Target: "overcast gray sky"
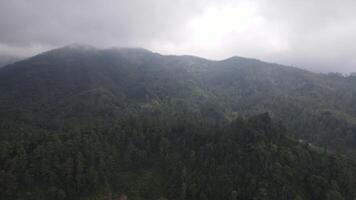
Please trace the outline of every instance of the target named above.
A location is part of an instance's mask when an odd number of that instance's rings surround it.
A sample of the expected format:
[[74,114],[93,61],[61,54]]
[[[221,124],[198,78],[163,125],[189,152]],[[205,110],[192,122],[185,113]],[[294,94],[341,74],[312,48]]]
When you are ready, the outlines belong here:
[[214,59],[223,59],[234,55],[256,58],[267,61],[296,66],[319,72],[337,71],[344,73],[356,71],[356,1],[352,0],[124,0],[0,0],[0,55],[30,56],[46,50],[65,45],[75,43],[88,44],[100,47],[124,46],[143,47],[164,54],[189,54]]

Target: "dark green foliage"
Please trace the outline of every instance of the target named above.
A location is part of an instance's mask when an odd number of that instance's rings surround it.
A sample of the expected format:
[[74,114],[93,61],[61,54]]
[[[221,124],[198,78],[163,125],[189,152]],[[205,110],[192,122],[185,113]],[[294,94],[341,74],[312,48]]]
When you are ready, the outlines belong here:
[[266,63],[257,60],[235,57],[221,61],[211,61],[189,56],[162,56],[143,49],[116,49],[100,50],[89,47],[66,47],[51,51],[0,69],[0,114],[12,119],[51,128],[63,129],[75,126],[91,126],[95,123],[111,123],[132,110],[149,109],[162,106],[181,109],[182,104],[192,112],[214,119],[232,120],[237,116],[247,117],[268,111],[273,118],[284,123],[291,133],[298,138],[345,153],[353,153],[356,146],[356,92],[355,87],[356,81],[353,74],[347,77],[330,74],[317,74],[295,68]]
[[240,119],[229,124],[223,123],[219,124],[198,120],[183,124],[178,118],[155,118],[147,119],[139,117],[133,117],[128,121],[104,129],[82,130],[70,133],[58,132],[47,132],[42,130],[22,131],[1,132],[1,161],[1,199],[85,199],[96,196],[126,194],[132,199],[157,199],[162,196],[171,199],[309,199],[352,199],[356,197],[355,162],[339,156],[320,153],[300,143],[287,138],[284,127],[272,123],[268,114],[262,114],[246,121]]
[[131,199],[232,199],[356,199],[356,161],[335,151],[354,153],[356,135],[355,79],[351,76],[321,75],[304,71],[237,57],[222,61],[210,61],[193,57],[162,56],[142,49],[118,49],[104,50],[68,47],[51,51],[0,69],[0,199],[105,199],[126,195]]

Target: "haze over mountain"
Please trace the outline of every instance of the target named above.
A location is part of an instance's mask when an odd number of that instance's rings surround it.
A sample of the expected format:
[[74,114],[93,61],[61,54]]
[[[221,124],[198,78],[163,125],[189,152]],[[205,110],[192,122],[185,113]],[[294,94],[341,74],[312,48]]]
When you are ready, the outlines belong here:
[[49,51],[4,67],[0,69],[0,177],[1,199],[105,199],[109,198],[150,199],[166,198],[175,199],[348,199],[355,199],[356,163],[354,159],[356,142],[356,108],[354,103],[356,99],[355,76],[344,77],[337,74],[319,74],[295,68],[239,57],[233,57],[219,61],[214,61],[192,56],[163,55],[139,48],[120,48],[100,49],[86,45],[71,45]]
[[104,0],[0,0],[0,200],[221,200],[356,200],[356,187],[356,0],[174,0]]
[[12,56],[2,55],[0,55],[0,67],[2,67],[6,65],[11,64],[17,61],[21,60],[21,58],[17,58]]
[[[157,103],[165,104],[177,99],[190,102],[200,115],[199,106],[214,110],[215,114],[227,120],[237,116],[245,117],[269,111],[274,118],[284,121],[299,137],[323,144],[337,145],[330,138],[338,138],[337,143],[344,140],[346,146],[354,149],[354,129],[356,108],[354,104],[355,100],[355,76],[343,77],[336,74],[317,74],[296,68],[263,62],[258,60],[238,57],[232,57],[226,60],[214,61],[192,56],[164,56],[144,49],[126,48],[99,49],[86,45],[72,45],[44,53],[6,67],[0,72],[0,87],[2,94],[1,103],[2,107],[9,109],[15,108],[11,104],[18,103],[16,110],[26,109],[36,110],[34,114],[48,115],[48,111],[60,111],[64,116],[73,114],[71,109],[75,108],[77,103],[81,104],[82,95],[103,95],[121,110],[128,105],[149,105]],[[330,127],[330,120],[339,120],[343,127]],[[352,135],[338,136],[334,129],[339,128]],[[88,111],[97,107],[88,105]],[[41,110],[43,106],[49,107],[45,110]]]
[[162,0],[132,0],[128,1],[118,0],[108,0],[104,2],[96,0],[58,1],[36,0],[29,2],[22,0],[1,0],[0,5],[0,54],[12,55],[16,57],[29,57],[48,50],[68,44],[78,42],[106,48],[113,46],[137,46],[147,48],[165,54],[188,54],[200,56],[216,60],[220,60],[236,55],[296,66],[317,72],[333,72],[348,73],[356,71],[356,59],[354,55],[356,48],[355,33],[356,35],[356,2],[352,0],[301,0],[297,1],[289,0],[276,0],[272,2],[261,0],[180,0],[174,2]]
[[163,55],[139,48],[120,48],[100,49],[86,45],[71,45],[49,51],[0,68],[0,177],[1,199],[105,199],[109,198],[150,199],[166,198],[171,199],[326,199],[355,199],[356,163],[354,159],[356,142],[356,108],[354,103],[356,99],[355,76],[341,76],[337,74],[318,74],[293,67],[289,67],[241,57],[233,57],[224,60],[214,61],[192,56]]

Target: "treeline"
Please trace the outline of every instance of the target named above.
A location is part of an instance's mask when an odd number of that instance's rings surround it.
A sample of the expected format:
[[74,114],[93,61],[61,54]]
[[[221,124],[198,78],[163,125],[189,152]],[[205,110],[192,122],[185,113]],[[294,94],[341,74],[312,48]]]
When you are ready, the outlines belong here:
[[289,138],[285,128],[279,123],[272,123],[268,114],[257,115],[247,120],[237,119],[232,122],[206,120],[181,116],[171,117],[138,115],[127,117],[113,126],[93,128],[51,131],[4,121],[0,122],[0,199],[6,200],[23,199],[102,199],[115,198],[119,195],[127,195],[129,199],[157,199],[161,198],[187,200],[226,199],[310,199],[321,200],[354,199],[356,195],[356,163],[344,156],[335,155]]

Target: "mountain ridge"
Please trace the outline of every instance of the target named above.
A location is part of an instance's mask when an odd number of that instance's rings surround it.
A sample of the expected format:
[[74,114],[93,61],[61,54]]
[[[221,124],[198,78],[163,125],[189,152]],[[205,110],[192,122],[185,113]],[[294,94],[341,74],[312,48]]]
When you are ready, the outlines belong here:
[[239,57],[233,57],[223,60],[215,61],[193,56],[162,55],[142,48],[117,48],[101,49],[84,45],[71,45],[49,51],[7,66],[0,69],[0,90],[3,94],[0,99],[1,107],[5,110],[10,110],[17,104],[18,109],[29,109],[35,112],[42,109],[38,105],[44,104],[51,110],[56,110],[55,106],[57,101],[63,100],[79,93],[102,88],[113,95],[114,101],[125,102],[134,105],[145,104],[156,101],[166,104],[173,100],[187,101],[194,109],[197,115],[201,115],[205,107],[227,120],[237,116],[246,117],[268,111],[277,120],[285,120],[288,127],[295,131],[295,135],[300,138],[338,149],[330,138],[337,138],[341,131],[325,129],[327,121],[321,123],[317,131],[315,127],[303,127],[309,122],[301,122],[297,117],[310,118],[317,121],[324,120],[342,120],[344,125],[338,128],[347,133],[341,146],[347,146],[348,153],[356,141],[354,129],[353,119],[356,115],[356,107],[353,102],[356,101],[355,80],[351,77],[343,77],[311,72],[301,69]]
[[[54,53],[55,54],[59,52],[64,51],[73,50],[77,52],[93,51],[100,52],[109,52],[111,51],[120,53],[127,52],[138,53],[138,52],[151,54],[152,55],[157,55],[165,57],[169,57],[186,58],[194,60],[206,61],[215,62],[227,62],[231,61],[235,62],[243,60],[248,61],[253,61],[259,63],[282,66],[283,67],[294,68],[316,74],[324,74],[322,73],[318,73],[303,69],[293,66],[289,66],[276,63],[272,62],[268,62],[253,58],[237,56],[233,56],[223,59],[210,59],[198,56],[192,55],[181,55],[167,54],[163,54],[157,53],[147,49],[139,47],[120,47],[98,48],[91,45],[75,43],[50,50],[38,54],[25,59],[26,60],[36,58],[40,56]],[[19,62],[24,61],[20,60]]]
[[356,79],[315,73],[256,60],[236,57],[221,61],[214,61],[192,56],[167,56],[141,49],[99,49],[75,45],[46,52],[0,69],[0,199],[106,199],[111,196],[115,198],[125,195],[134,200],[167,198],[192,200],[221,199],[299,199],[342,199],[351,200],[355,198],[356,150],[356,104]]

